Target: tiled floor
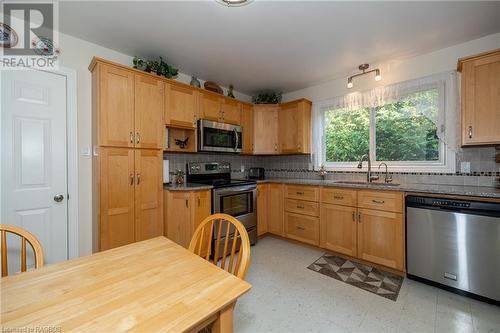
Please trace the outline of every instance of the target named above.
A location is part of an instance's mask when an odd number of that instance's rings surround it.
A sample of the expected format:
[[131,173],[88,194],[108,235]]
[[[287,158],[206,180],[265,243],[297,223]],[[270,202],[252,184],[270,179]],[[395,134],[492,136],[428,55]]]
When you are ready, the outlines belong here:
[[453,294],[412,280],[405,279],[397,301],[392,301],[307,269],[323,252],[317,250],[266,236],[251,248],[252,260],[247,279],[253,286],[249,293],[240,298],[235,308],[235,332],[425,332],[500,332],[500,308]]

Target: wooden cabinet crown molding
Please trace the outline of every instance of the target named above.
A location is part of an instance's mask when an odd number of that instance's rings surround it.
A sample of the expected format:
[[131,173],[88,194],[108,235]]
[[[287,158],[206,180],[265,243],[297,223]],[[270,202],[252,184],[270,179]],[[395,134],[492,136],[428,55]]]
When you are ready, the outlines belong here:
[[154,74],[150,73],[122,64],[117,63],[100,57],[93,57],[93,58],[88,68],[90,72],[94,71],[96,66],[100,63],[120,69],[124,69],[134,73],[140,74],[144,76],[148,76],[157,80],[161,80],[165,82],[165,83],[174,84],[197,91],[213,95],[225,99],[232,101],[236,101],[242,104],[248,105],[252,105],[252,103],[236,99],[220,94],[206,90],[202,88],[198,88],[182,82],[176,80],[170,79]]
[[459,58],[457,62],[457,70],[458,72],[462,72],[463,68],[463,64],[466,62],[476,60],[483,58],[488,57],[497,53],[500,53],[500,49],[493,49],[495,50],[486,51],[475,55]]

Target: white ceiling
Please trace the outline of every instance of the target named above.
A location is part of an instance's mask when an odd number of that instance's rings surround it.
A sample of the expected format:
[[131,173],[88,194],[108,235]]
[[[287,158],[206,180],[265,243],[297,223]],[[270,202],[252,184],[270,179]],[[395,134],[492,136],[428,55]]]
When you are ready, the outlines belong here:
[[244,7],[228,8],[211,0],[207,1],[129,2],[120,1],[102,2],[61,2],[60,7],[60,31],[127,54],[148,57],[162,56],[182,71],[226,86],[232,83],[238,91],[250,94],[266,89],[276,89],[285,92],[299,89],[356,71],[358,64],[365,62],[378,62],[422,54],[500,31],[500,2],[370,2],[256,1]]

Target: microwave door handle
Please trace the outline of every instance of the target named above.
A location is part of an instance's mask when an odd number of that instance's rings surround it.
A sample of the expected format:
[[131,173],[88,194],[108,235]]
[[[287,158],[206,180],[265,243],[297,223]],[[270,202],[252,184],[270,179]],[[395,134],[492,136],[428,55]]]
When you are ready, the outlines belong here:
[[235,145],[234,150],[236,151],[238,148],[239,142],[238,133],[235,127],[233,130],[235,137]]

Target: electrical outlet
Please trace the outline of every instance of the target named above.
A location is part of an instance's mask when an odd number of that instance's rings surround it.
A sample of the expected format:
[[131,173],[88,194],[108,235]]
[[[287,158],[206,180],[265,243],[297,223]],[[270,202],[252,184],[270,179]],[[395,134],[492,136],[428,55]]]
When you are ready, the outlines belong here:
[[462,173],[470,173],[470,162],[461,162],[460,166],[461,172]]

